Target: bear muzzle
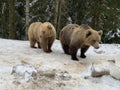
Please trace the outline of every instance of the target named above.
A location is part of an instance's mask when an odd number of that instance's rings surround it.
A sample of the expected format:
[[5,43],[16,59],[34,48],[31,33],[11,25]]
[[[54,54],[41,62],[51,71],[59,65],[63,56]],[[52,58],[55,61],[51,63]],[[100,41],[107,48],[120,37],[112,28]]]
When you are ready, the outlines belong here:
[[99,45],[98,47],[95,47],[95,49],[99,49]]

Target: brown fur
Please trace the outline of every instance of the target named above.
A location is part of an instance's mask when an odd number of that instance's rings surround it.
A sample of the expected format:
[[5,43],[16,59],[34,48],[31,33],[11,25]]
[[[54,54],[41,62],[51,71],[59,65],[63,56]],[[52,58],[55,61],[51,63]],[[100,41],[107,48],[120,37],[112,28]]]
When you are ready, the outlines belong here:
[[71,54],[73,60],[78,60],[76,56],[78,49],[81,48],[81,55],[79,55],[83,58],[85,58],[86,57],[84,53],[88,50],[89,46],[91,45],[96,48],[99,48],[99,43],[101,39],[102,31],[97,31],[92,29],[90,26],[86,25],[82,25],[80,26],[76,24],[70,24],[66,26],[61,30],[60,34],[60,38],[59,38],[63,49],[66,54]]
[[52,52],[51,47],[56,37],[56,31],[54,27],[51,23],[47,22],[42,23],[40,22],[35,22],[31,24],[28,30],[28,36],[30,43],[30,47],[33,48],[37,48],[35,46],[36,42],[38,44],[38,48],[42,48],[45,52]]

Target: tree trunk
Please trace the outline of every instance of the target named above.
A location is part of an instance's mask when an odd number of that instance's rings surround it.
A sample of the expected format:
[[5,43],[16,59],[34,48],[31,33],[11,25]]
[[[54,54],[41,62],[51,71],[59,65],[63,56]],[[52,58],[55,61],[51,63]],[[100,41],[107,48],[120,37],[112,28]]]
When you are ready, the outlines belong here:
[[2,9],[2,22],[1,20],[2,24],[1,22],[2,26],[1,24],[2,30],[2,38],[8,38],[9,33],[8,35],[9,31],[8,33],[9,29],[9,26],[8,28],[9,20],[8,22],[9,17],[8,19],[9,15],[8,13],[9,11],[9,6],[8,8],[9,5],[7,0],[6,0],[3,2]]
[[16,39],[16,35],[15,24],[15,0],[8,0],[9,8],[9,25],[8,23],[9,27],[9,38],[12,39]]
[[55,5],[56,3],[55,9],[56,7],[55,12],[55,26],[57,34],[57,40],[59,38],[60,26],[61,14],[62,1],[63,0],[55,0]]
[[26,0],[26,25],[25,36],[25,40],[27,40],[27,36],[29,35],[27,35],[29,24],[29,0]]
[[[94,29],[98,30],[99,28],[100,19],[99,18],[101,13],[99,12],[101,12],[99,8],[97,8],[100,7],[101,3],[102,5],[101,1],[97,1],[95,0],[92,6],[93,11],[92,12],[92,21],[91,25]],[[97,7],[95,6],[99,6]]]

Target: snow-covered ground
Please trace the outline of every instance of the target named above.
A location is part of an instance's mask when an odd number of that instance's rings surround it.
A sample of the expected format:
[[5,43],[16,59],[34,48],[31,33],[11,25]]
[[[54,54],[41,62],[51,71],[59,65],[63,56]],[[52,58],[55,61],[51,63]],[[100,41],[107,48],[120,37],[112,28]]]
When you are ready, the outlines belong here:
[[[82,60],[79,56],[80,52],[78,52],[79,62],[71,60],[71,56],[64,54],[59,41],[57,39],[54,43],[52,47],[53,52],[51,53],[46,53],[41,49],[33,49],[29,47],[29,41],[22,41],[14,40],[0,39],[0,90],[120,90],[120,75],[120,44],[102,44],[100,48],[101,49],[96,50],[92,47],[86,52],[87,58]],[[94,62],[94,69],[100,70],[107,70],[111,73],[100,77],[93,77],[91,76],[92,70],[91,68],[92,66]],[[115,60],[115,64],[109,64],[109,60]],[[113,75],[114,71],[116,73]]]

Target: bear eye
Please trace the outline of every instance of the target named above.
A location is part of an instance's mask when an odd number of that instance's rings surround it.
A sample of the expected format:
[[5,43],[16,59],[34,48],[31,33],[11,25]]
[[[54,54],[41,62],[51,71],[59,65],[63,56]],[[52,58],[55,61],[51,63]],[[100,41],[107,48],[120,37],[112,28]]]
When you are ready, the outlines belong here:
[[95,40],[91,41],[94,43],[97,41]]

